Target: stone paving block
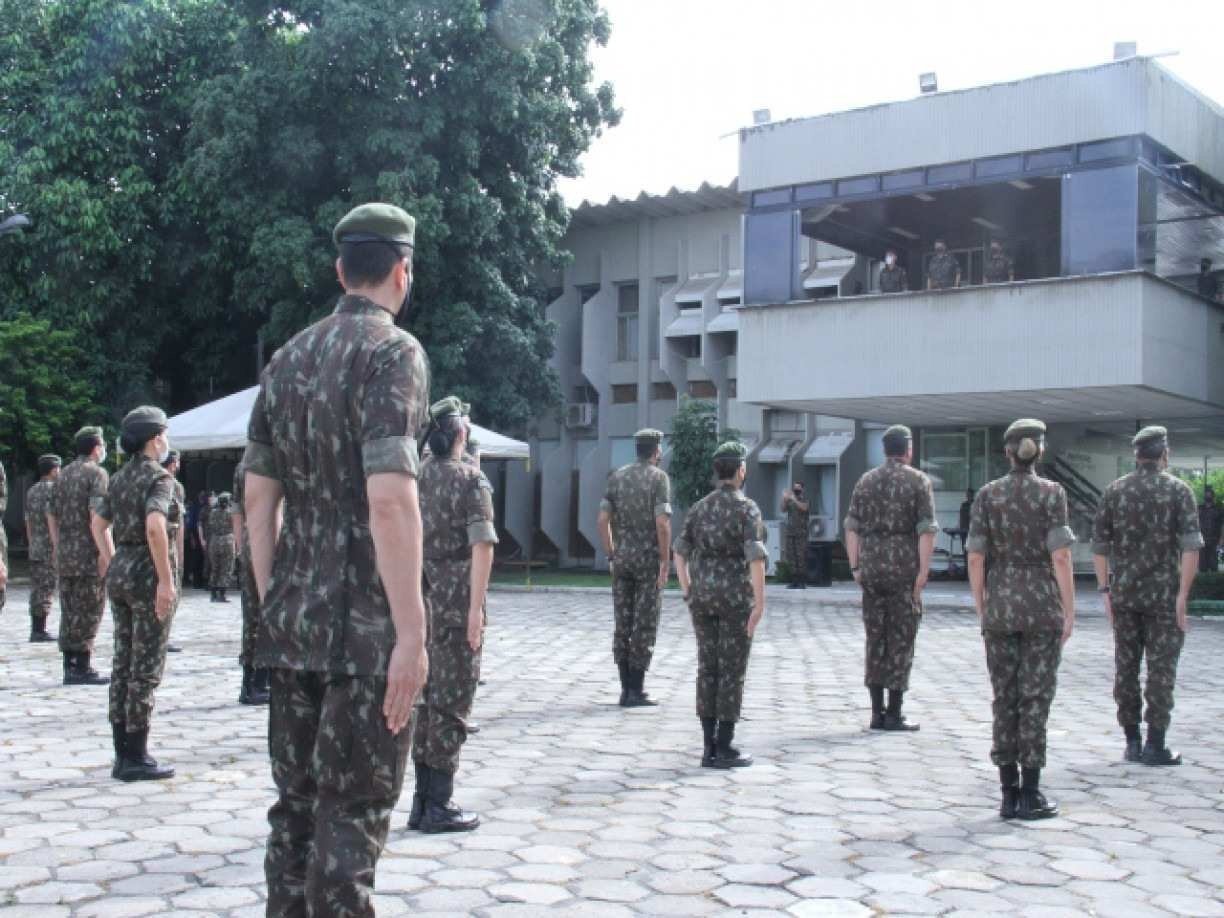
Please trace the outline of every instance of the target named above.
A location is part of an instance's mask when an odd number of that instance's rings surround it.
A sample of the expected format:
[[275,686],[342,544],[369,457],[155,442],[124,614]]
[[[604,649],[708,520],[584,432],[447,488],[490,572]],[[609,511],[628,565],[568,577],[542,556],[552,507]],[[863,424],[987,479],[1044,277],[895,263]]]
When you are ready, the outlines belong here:
[[517,882],[500,882],[488,887],[489,894],[501,902],[518,902],[540,906],[550,906],[570,898],[570,893],[562,886],[543,883]]

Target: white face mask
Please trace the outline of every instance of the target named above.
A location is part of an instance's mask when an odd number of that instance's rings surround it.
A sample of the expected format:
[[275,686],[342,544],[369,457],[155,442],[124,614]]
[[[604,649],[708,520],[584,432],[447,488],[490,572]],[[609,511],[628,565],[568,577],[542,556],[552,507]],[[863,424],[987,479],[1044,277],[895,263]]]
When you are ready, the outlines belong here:
[[98,465],[104,464],[107,458],[108,454],[105,446],[103,446],[97,461]]
[[894,266],[896,262],[896,257],[893,255],[888,255],[886,258],[886,262],[889,267]]

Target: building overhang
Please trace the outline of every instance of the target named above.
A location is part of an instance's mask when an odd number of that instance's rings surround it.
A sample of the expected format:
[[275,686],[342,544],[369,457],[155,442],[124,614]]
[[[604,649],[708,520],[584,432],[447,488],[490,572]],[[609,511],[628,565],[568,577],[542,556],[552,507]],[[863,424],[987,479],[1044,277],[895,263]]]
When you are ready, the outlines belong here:
[[746,307],[740,310],[738,395],[741,400],[772,407],[880,422],[938,426],[1006,423],[1019,416],[1034,415],[1051,422],[1114,421],[1224,416],[1224,309],[1174,284],[1140,271],[897,295],[880,295]]

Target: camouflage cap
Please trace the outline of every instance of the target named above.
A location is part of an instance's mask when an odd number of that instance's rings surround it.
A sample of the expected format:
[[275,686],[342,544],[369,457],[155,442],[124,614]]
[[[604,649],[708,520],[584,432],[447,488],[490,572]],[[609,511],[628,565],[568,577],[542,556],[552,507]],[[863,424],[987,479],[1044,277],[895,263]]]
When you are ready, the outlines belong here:
[[164,430],[168,427],[168,418],[163,410],[154,406],[141,406],[129,412],[123,419],[121,426],[121,436],[135,442],[144,442]]
[[713,455],[713,459],[717,460],[722,459],[729,459],[744,460],[748,453],[748,448],[742,443],[738,441],[733,440],[725,442],[718,446]]
[[889,439],[902,439],[913,440],[912,430],[904,425],[896,424],[887,428],[882,437]]
[[1158,441],[1167,441],[1168,433],[1166,427],[1155,425],[1151,425],[1143,428],[1132,438],[1132,445],[1137,447]]
[[466,416],[471,406],[464,403],[456,396],[448,396],[432,404],[429,410],[431,419],[436,422],[445,417],[453,415]]
[[99,440],[103,440],[104,436],[102,428],[98,426],[85,426],[78,430],[74,436],[74,440],[78,440],[91,437]]
[[394,205],[382,203],[367,203],[354,208],[337,223],[333,232],[333,240],[337,246],[346,243],[382,242],[414,246],[415,232],[415,219],[402,209]]
[[663,431],[651,428],[645,428],[637,431],[634,435],[634,439],[639,442],[660,442],[664,437]]
[[60,456],[53,454],[44,454],[37,459],[37,469],[39,476],[44,475],[54,469],[62,466],[62,460]]
[[1017,440],[1027,437],[1038,439],[1044,437],[1047,428],[1043,421],[1030,418],[1023,418],[1015,421],[1008,427],[1004,435],[1004,442]]

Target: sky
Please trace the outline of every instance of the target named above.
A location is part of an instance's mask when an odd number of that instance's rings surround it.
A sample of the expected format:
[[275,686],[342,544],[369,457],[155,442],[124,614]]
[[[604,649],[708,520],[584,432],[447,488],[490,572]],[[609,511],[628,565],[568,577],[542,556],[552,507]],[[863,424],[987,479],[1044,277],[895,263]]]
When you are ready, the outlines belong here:
[[613,23],[609,45],[593,50],[597,81],[613,83],[622,122],[596,139],[583,159],[583,176],[562,181],[561,189],[569,206],[621,197],[695,188],[705,181],[725,185],[737,175],[738,129],[751,124],[753,110],[768,108],[773,120],[810,116],[917,96],[919,73],[936,71],[940,90],[952,90],[1111,61],[1114,41],[1136,41],[1140,55],[1178,52],[1161,60],[1162,66],[1224,106],[1224,0],[1066,0],[895,2],[862,3],[821,0],[601,0]]

